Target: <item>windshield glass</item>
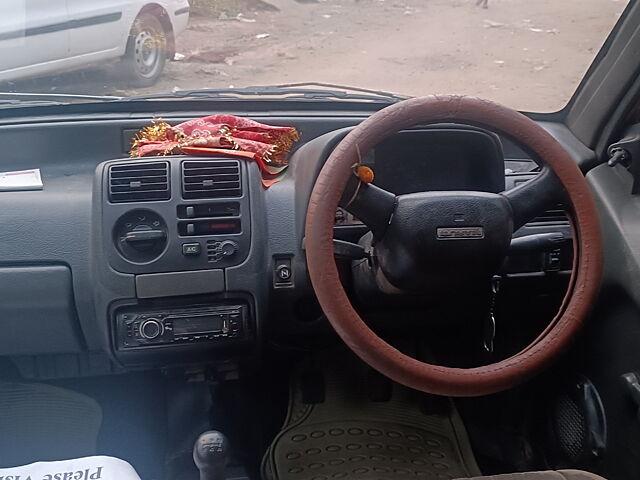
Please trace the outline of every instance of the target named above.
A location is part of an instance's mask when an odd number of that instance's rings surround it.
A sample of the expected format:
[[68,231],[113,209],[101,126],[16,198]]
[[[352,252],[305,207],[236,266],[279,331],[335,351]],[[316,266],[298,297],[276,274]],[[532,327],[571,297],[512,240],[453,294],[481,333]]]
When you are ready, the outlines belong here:
[[408,96],[442,93],[468,94],[490,99],[521,110],[545,112],[558,111],[566,104],[628,2],[621,0],[190,0],[165,0],[153,3],[142,0],[3,0],[0,4],[0,92],[129,96],[208,88],[231,88],[304,82],[321,82],[385,91]]

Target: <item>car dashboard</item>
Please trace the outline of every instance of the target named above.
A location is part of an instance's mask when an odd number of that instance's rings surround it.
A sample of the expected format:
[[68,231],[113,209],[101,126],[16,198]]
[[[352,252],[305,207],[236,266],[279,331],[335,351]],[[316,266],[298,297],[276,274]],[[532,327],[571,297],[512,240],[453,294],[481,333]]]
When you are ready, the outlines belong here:
[[[114,372],[123,369],[218,362],[222,364],[258,357],[263,341],[284,332],[302,334],[329,327],[315,303],[306,268],[304,238],[306,208],[314,181],[333,148],[368,113],[324,111],[262,113],[239,112],[264,123],[295,126],[303,136],[290,157],[290,166],[283,180],[265,189],[256,164],[238,159],[175,156],[129,159],[127,153],[133,133],[150,122],[151,115],[47,117],[0,125],[0,140],[12,147],[4,151],[3,171],[41,168],[44,190],[1,193],[0,217],[0,355],[11,357],[26,377],[53,377]],[[373,167],[376,183],[397,194],[428,190],[478,190],[499,192],[535,177],[538,165],[523,150],[496,133],[459,125],[435,125],[398,133],[361,158],[362,163]],[[501,273],[505,276],[555,278],[572,270],[571,241],[552,250],[519,251],[510,255]],[[515,232],[514,237],[560,232],[570,241],[572,227],[560,204]],[[368,229],[347,211],[339,207],[334,228],[335,238],[356,242]],[[559,124],[543,123],[580,163],[589,157],[570,132]],[[199,114],[166,112],[166,121],[178,122]]]

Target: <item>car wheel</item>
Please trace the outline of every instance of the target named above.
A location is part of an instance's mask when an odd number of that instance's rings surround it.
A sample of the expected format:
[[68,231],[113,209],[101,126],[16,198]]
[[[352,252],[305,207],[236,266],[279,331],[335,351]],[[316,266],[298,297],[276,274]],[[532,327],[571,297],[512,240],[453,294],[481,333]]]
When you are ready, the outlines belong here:
[[141,87],[148,87],[154,85],[162,73],[166,62],[166,48],[167,42],[166,33],[160,22],[155,16],[148,14],[142,14],[136,19],[130,32],[125,55],[121,63],[122,72],[124,76],[132,86]]

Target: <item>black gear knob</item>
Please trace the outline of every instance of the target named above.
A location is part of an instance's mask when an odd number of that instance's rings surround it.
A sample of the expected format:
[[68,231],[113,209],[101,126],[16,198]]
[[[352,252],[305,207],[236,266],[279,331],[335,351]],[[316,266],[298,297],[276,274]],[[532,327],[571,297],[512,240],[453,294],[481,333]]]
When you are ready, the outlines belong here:
[[200,480],[224,480],[225,476],[225,469],[227,465],[229,457],[228,446],[228,440],[223,434],[217,431],[207,431],[199,436],[194,445],[193,453],[193,457],[195,464],[200,472]]

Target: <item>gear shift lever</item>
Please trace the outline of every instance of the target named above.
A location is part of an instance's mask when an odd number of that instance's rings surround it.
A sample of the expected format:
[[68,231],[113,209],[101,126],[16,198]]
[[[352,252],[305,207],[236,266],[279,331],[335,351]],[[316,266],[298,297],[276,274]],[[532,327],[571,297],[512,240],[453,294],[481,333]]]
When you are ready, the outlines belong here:
[[229,457],[228,446],[228,440],[223,434],[217,431],[207,431],[199,436],[194,445],[193,454],[194,461],[200,473],[200,480],[224,480],[225,469],[227,465]]

